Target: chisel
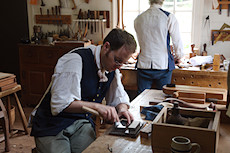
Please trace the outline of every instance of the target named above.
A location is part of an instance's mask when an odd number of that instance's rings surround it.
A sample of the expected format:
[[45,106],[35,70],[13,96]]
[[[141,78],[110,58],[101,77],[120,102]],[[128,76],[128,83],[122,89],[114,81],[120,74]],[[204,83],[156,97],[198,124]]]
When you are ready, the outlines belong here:
[[[228,4],[228,11],[227,16],[230,16],[230,4]],[[230,3],[230,0],[228,0],[229,1]]]
[[[219,14],[221,14],[222,10],[222,4],[219,4]],[[218,0],[221,2],[223,0]]]
[[[82,110],[83,110],[92,114],[96,116],[101,117],[101,116],[98,111],[95,110],[85,106],[82,106]],[[127,127],[121,124],[123,123],[119,122],[114,122],[116,128],[117,127],[121,128],[125,128]]]

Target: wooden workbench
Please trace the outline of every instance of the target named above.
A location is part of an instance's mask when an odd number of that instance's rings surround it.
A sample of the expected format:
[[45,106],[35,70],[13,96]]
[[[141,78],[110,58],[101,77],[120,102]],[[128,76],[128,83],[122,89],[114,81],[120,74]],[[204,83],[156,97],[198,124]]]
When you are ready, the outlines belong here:
[[[113,153],[137,153],[135,152],[141,153],[145,153],[152,152],[151,143],[151,138],[147,139],[145,138],[141,138],[139,135],[137,138],[133,138],[118,136],[109,135],[105,133],[105,134],[96,139],[89,147],[84,150],[84,153],[92,153],[90,152],[99,153],[109,153],[108,147],[111,148]],[[131,104],[130,111],[133,115],[136,121],[137,120],[142,120],[143,116],[141,116],[140,111],[140,106],[148,106],[149,102],[149,101],[158,100],[164,98],[164,93],[160,90],[156,90],[152,89],[150,90],[146,90],[134,99]],[[218,153],[229,153],[230,147],[230,119],[228,118],[225,122],[221,122],[220,127],[220,136],[218,148]],[[219,107],[224,107],[222,106],[216,106]],[[207,105],[209,104],[204,104]]]
[[[175,69],[174,71],[173,69],[172,80],[171,84],[172,83],[179,85],[187,85],[204,87],[221,88],[227,89],[227,71],[215,71],[210,70],[208,71],[204,70],[200,70],[180,69]],[[121,68],[121,72],[123,76],[122,78],[122,82],[126,90],[137,90],[137,70],[132,67],[124,66]]]

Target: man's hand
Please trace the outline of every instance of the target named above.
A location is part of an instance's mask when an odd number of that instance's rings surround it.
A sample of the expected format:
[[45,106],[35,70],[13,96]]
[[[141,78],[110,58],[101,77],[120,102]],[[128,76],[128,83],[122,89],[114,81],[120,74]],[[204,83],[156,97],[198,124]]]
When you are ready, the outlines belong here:
[[117,122],[121,121],[119,119],[119,117],[115,108],[115,107],[105,105],[101,104],[100,104],[96,106],[96,109],[103,118],[105,121],[115,123],[113,122]]
[[122,104],[117,105],[117,107],[116,107],[118,112],[118,116],[120,117],[123,116],[127,119],[128,124],[130,124],[133,119],[134,121],[133,115],[129,112],[128,107],[128,105],[124,104],[120,103]]

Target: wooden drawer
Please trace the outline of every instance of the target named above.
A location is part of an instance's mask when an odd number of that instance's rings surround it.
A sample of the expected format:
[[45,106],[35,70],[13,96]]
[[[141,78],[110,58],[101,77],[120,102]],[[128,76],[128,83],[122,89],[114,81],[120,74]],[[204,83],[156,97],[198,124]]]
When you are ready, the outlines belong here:
[[26,47],[22,49],[20,47],[19,50],[20,63],[27,64],[38,64],[39,62],[38,50],[34,47],[28,48],[30,47]]
[[55,66],[57,62],[57,60],[61,57],[60,53],[60,49],[58,47],[52,48],[50,48],[46,47],[46,49],[45,47],[43,51],[42,49],[39,53],[39,62],[40,64],[51,65]]

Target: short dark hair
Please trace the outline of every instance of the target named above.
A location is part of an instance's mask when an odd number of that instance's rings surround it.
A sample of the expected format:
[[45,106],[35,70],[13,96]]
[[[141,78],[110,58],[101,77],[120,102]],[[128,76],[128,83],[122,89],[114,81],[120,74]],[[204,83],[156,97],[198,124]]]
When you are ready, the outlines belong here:
[[137,45],[135,40],[132,34],[131,34],[124,30],[118,28],[114,28],[114,30],[113,28],[105,38],[103,42],[104,45],[107,42],[111,43],[110,44],[111,50],[118,50],[120,48],[124,45],[125,45],[126,49],[132,52],[133,53],[135,52],[136,48]]

